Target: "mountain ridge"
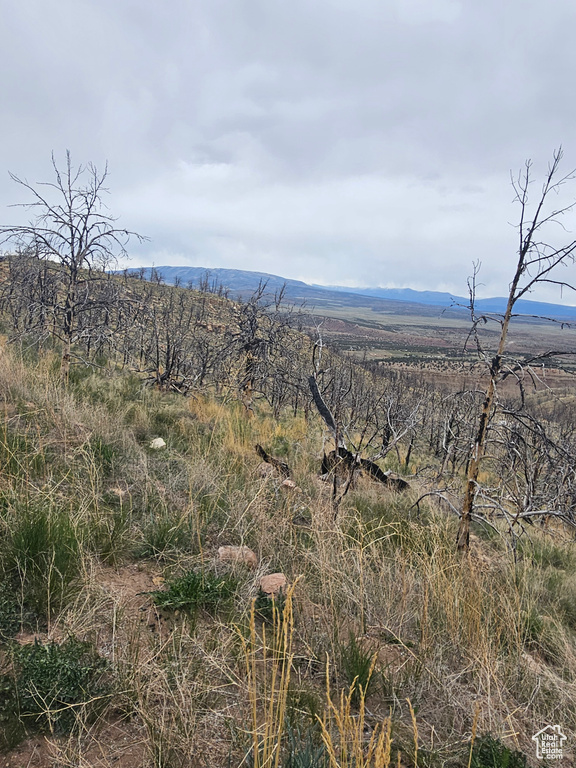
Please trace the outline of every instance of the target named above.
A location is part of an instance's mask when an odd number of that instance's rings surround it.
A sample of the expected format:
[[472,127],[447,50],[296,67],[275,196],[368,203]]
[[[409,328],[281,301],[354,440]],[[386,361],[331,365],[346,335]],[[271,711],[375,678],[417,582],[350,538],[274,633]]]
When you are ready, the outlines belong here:
[[[293,301],[315,301],[323,304],[337,301],[356,306],[369,300],[375,311],[407,313],[408,307],[422,308],[421,313],[429,316],[431,311],[467,312],[468,299],[447,292],[379,287],[374,288],[311,284],[270,273],[246,270],[163,265],[156,267],[128,268],[128,274],[142,273],[148,280],[155,270],[166,283],[173,284],[179,281],[185,284],[196,283],[208,276],[236,295],[254,291],[264,281],[271,294],[285,288],[286,297]],[[563,322],[576,321],[576,306],[565,305],[521,299],[516,304],[516,314],[528,317],[548,318]],[[475,300],[476,310],[481,313],[504,313],[508,299],[502,296]]]

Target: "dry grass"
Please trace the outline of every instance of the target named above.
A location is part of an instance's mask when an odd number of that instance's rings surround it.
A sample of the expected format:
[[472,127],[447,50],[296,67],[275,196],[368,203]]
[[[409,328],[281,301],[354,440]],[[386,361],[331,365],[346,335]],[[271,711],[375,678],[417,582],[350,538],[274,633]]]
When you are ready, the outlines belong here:
[[[284,768],[295,743],[302,754],[317,755],[322,748],[331,768],[466,765],[471,754],[470,740],[488,732],[531,756],[531,735],[548,723],[559,723],[570,733],[576,733],[576,610],[576,554],[560,532],[537,531],[517,562],[498,540],[474,537],[471,554],[463,559],[454,549],[455,522],[432,506],[416,514],[413,494],[400,496],[366,482],[345,497],[335,522],[329,491],[315,476],[323,444],[319,426],[285,413],[276,421],[264,407],[249,419],[239,405],[206,396],[188,399],[139,388],[122,374],[93,374],[62,390],[48,355],[26,365],[4,350],[0,376],[0,398],[5,417],[1,435],[0,562],[18,600],[20,630],[59,640],[71,635],[91,642],[110,663],[116,692],[111,707],[95,722],[78,722],[73,734],[51,737],[45,764],[168,768],[240,766]],[[29,611],[22,573],[12,566],[9,549],[24,508],[56,509],[69,523],[77,549],[73,584],[45,610]],[[192,569],[221,574],[216,552],[220,544],[250,545],[260,558],[256,572],[234,567],[237,586],[233,607],[190,621],[184,613],[157,611],[149,594],[166,578]],[[253,607],[261,574],[282,570],[293,586],[272,624],[264,624]],[[371,687],[359,695],[343,664],[343,649],[351,638],[373,662]],[[260,477],[254,445],[257,441],[289,464],[298,489],[285,490],[276,476]],[[147,445],[157,435],[166,439],[167,449],[153,453]]]

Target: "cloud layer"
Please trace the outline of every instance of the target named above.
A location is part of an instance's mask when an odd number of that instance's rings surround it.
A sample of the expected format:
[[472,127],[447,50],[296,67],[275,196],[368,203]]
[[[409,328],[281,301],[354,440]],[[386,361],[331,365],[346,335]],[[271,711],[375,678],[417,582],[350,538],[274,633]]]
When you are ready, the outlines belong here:
[[[61,158],[68,147],[77,161],[110,162],[111,210],[120,215],[122,224],[152,237],[151,243],[133,250],[133,263],[171,263],[256,269],[315,282],[401,286],[462,291],[473,261],[481,259],[485,294],[505,292],[517,248],[509,173],[533,157],[535,173],[544,172],[554,147],[565,144],[565,170],[576,164],[573,35],[576,7],[567,0],[547,4],[461,0],[238,0],[175,0],[168,4],[127,0],[20,0],[3,10],[4,67],[0,79],[3,137],[0,147],[0,220],[9,223],[22,213],[5,206],[22,198],[8,177],[8,169],[32,181],[49,179],[51,150]],[[576,215],[565,219],[567,228],[576,230]]]

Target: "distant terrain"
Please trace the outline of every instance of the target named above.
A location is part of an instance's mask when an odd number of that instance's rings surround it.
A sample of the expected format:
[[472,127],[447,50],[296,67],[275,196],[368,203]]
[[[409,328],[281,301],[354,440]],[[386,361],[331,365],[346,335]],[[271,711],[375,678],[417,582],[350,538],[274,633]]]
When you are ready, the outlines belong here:
[[[321,323],[323,339],[336,348],[376,362],[387,361],[402,365],[432,368],[444,371],[473,361],[478,357],[469,336],[471,322],[466,299],[447,293],[406,289],[324,287],[265,273],[230,269],[207,269],[200,267],[161,266],[153,268],[166,283],[197,286],[206,279],[214,287],[221,285],[233,297],[247,297],[264,282],[269,294],[273,295],[283,289],[286,302],[304,307],[305,322],[311,329]],[[524,313],[515,320],[509,343],[520,360],[530,359],[534,355],[554,350],[562,354],[547,361],[550,368],[561,364],[570,370],[576,369],[573,357],[565,354],[576,349],[576,331],[565,325],[576,321],[576,307],[522,300],[517,303],[518,311]],[[496,297],[477,300],[477,310],[489,314],[503,311],[506,299]],[[499,334],[497,321],[481,327],[482,339],[487,350],[493,346]],[[129,273],[140,273],[148,280],[152,274],[152,268],[131,269]]]
[[[405,288],[321,286],[262,272],[217,268],[166,266],[143,268],[144,274],[148,279],[153,269],[168,283],[173,284],[179,280],[183,285],[196,284],[207,276],[229,290],[233,294],[242,294],[247,291],[253,291],[265,282],[270,293],[284,289],[288,299],[311,302],[317,308],[329,306],[333,303],[351,306],[370,306],[381,312],[403,314],[409,311],[405,304],[425,316],[430,313],[423,307],[434,307],[434,314],[441,310],[460,315],[467,312],[468,299],[445,292],[421,291]],[[523,315],[544,317],[567,321],[576,321],[576,306],[572,306],[519,299],[516,310]],[[476,300],[477,311],[499,313],[505,310],[507,300],[504,296]],[[140,272],[138,268],[128,272]],[[370,303],[366,299],[377,300]]]

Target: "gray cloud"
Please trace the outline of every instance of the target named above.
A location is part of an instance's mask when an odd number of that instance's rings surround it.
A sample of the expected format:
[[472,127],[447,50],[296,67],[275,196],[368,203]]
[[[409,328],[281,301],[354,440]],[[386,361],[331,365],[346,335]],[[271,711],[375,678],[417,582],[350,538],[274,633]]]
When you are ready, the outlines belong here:
[[576,9],[568,0],[547,4],[461,0],[292,0],[178,0],[162,5],[151,1],[23,0],[3,8],[4,69],[0,75],[3,139],[0,143],[0,209],[7,224],[19,212],[5,208],[20,194],[8,179],[8,169],[36,181],[50,176],[50,152],[70,148],[76,161],[110,162],[111,208],[122,216],[122,223],[153,237],[150,244],[134,249],[133,263],[186,263],[262,270],[313,281],[379,284],[463,291],[473,260],[482,259],[485,293],[502,293],[506,288],[516,247],[508,172],[532,157],[543,171],[554,147],[565,143],[567,169],[576,162],[572,133],[576,112],[572,91],[575,60],[572,41]]

